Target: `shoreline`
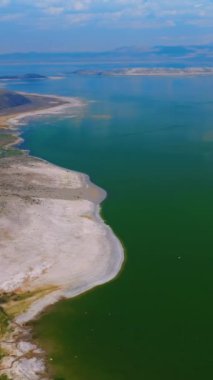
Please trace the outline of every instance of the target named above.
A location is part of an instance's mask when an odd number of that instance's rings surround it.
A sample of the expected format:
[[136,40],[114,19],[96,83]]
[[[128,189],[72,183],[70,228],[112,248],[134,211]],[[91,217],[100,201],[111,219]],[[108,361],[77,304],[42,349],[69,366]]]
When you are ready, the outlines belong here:
[[[67,299],[75,297],[112,280],[119,274],[124,262],[124,250],[122,244],[114,234],[110,226],[106,225],[100,214],[100,203],[106,198],[106,192],[92,183],[88,175],[59,167],[41,159],[26,155],[0,159],[0,191],[4,206],[3,213],[0,219],[1,241],[3,241],[0,289],[0,294],[9,299],[1,307],[8,317],[8,327],[0,340],[0,346],[4,353],[0,369],[0,374],[6,374],[14,380],[22,380],[30,378],[32,380],[43,380],[49,378],[46,370],[45,353],[29,339],[30,331],[26,324],[39,316],[46,308],[62,299]],[[27,118],[61,112],[66,108],[70,108],[70,103],[46,109],[14,115],[7,115],[8,128],[17,132],[17,140],[9,145],[14,147],[20,138],[18,124],[23,118]],[[72,102],[73,110],[82,105],[82,100]],[[17,262],[13,263],[14,256]]]
[[[62,115],[66,109],[72,109],[77,111],[83,107],[87,104],[87,102],[77,97],[67,97],[52,95],[42,95],[34,93],[29,94],[25,92],[18,92],[19,94],[24,95],[29,95],[35,97],[39,99],[48,99],[59,104],[48,104],[46,108],[43,105],[41,108],[37,108],[29,110],[24,110],[18,113],[18,109],[14,114],[12,109],[8,114],[0,114],[0,130],[9,132],[14,131],[14,133],[10,136],[15,139],[0,148],[7,151],[9,148],[14,147],[21,143],[23,140],[21,136],[20,128],[26,124],[25,122],[21,124],[21,120],[51,115]],[[69,117],[76,117],[74,114]],[[19,150],[23,152],[23,150]]]
[[126,66],[126,68],[102,70],[98,70],[94,69],[88,70],[80,69],[72,72],[73,75],[88,76],[97,76],[128,77],[134,76],[151,77],[183,77],[204,76],[213,76],[213,67],[206,67],[204,68],[200,67],[178,68],[171,68],[156,67],[152,68],[142,67],[135,67],[131,68]]
[[[52,95],[41,95],[33,93],[29,95],[40,98],[39,97],[51,99],[62,102],[61,104],[49,105],[45,108],[34,109],[30,110],[26,110],[19,112],[4,114],[0,114],[0,130],[14,130],[21,127],[20,120],[27,118],[31,119],[35,117],[52,115],[57,114],[62,114],[64,110],[72,108],[76,110],[86,105],[86,102],[76,97],[63,97]],[[19,94],[27,95],[27,93],[19,92]],[[73,114],[72,117],[76,117]]]
[[[15,115],[10,114],[8,120],[8,125],[12,127],[16,126],[20,126],[20,120],[24,119],[29,117],[31,119],[35,117],[42,116],[52,115],[57,114],[61,114],[63,110],[72,108],[76,109],[85,105],[87,103],[79,98],[75,97],[63,97],[52,95],[41,95],[43,99],[47,98],[48,99],[50,98],[56,101],[61,101],[62,103],[60,104],[49,106],[46,108],[37,109],[28,111],[25,111],[19,114]],[[38,98],[41,96],[38,94],[32,93],[31,95]],[[23,92],[19,92],[19,94],[26,95],[28,95],[27,93]],[[73,117],[75,117],[74,114]]]

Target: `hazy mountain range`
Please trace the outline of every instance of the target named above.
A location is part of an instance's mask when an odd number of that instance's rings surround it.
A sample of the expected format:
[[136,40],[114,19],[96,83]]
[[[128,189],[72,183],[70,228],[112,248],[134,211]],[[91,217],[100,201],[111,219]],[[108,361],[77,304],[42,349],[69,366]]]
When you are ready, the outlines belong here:
[[99,63],[104,62],[119,63],[123,64],[127,63],[139,63],[146,66],[169,66],[173,67],[178,66],[211,66],[213,57],[213,43],[208,45],[172,46],[138,47],[132,46],[122,47],[111,51],[95,52],[45,53],[32,52],[24,53],[0,54],[0,62],[25,61],[33,62],[44,61],[50,62],[54,61],[61,62],[82,62]]

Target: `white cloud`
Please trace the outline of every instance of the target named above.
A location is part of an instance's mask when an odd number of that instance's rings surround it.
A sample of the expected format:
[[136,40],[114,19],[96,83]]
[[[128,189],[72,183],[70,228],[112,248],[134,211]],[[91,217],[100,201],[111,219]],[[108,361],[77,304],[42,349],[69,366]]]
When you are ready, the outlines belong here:
[[51,6],[53,7],[49,7],[45,9],[45,12],[50,15],[54,15],[52,16],[62,14],[64,12],[64,8],[62,7],[57,7]]
[[0,0],[0,6],[6,7],[10,2],[21,8],[26,19],[30,18],[34,20],[38,23],[45,18],[48,26],[48,20],[51,27],[60,20],[61,24],[67,23],[69,25],[83,25],[91,23],[110,27],[111,26],[131,28],[138,27],[145,28],[145,26],[155,29],[157,25],[163,25],[169,27],[188,24],[199,25],[205,26],[205,20],[213,19],[213,0],[35,0],[12,0]]
[[77,1],[79,0],[75,1],[74,1],[72,5],[71,3],[70,9],[72,9],[76,11],[81,11],[88,10],[90,7],[92,3],[92,1],[90,0],[85,0]]
[[15,20],[21,19],[22,18],[22,14],[18,13],[12,13],[14,14],[9,13],[7,14],[0,15],[0,22],[11,22]]
[[[43,10],[45,10],[53,8],[63,8],[66,12],[73,11],[79,12],[80,11],[85,11],[89,9],[93,3],[92,0],[39,0],[32,5]],[[29,5],[30,1],[28,1]]]
[[[130,15],[134,13],[140,16],[144,14],[144,11],[151,13],[156,17],[163,14],[169,13],[174,15],[181,14],[198,14],[201,10],[205,12],[209,11],[213,12],[213,0],[203,0],[202,2],[197,0],[39,0],[35,1],[29,0],[14,0],[15,3],[20,4],[24,4],[29,8],[37,8],[43,11],[54,9],[59,9],[63,8],[64,12],[68,14],[73,12],[80,13],[105,13],[109,12],[112,13],[120,11],[129,11]],[[6,4],[11,0],[0,0],[0,4]]]
[[84,25],[86,24],[94,18],[94,15],[90,13],[86,13],[84,14],[73,14],[67,15],[66,20],[70,26],[80,25]]
[[0,0],[0,7],[4,7],[10,4],[10,0]]

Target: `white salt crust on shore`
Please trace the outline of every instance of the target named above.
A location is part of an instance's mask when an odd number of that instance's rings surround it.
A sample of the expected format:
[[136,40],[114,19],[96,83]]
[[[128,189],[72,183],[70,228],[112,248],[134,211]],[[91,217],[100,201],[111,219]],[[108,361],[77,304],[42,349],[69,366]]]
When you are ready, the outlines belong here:
[[[7,374],[15,380],[23,380],[27,379],[36,380],[45,379],[44,374],[45,364],[43,356],[38,347],[34,346],[33,351],[30,342],[24,340],[26,330],[24,323],[29,322],[48,306],[62,298],[71,298],[112,279],[117,275],[123,265],[124,255],[122,245],[109,227],[104,223],[99,214],[100,206],[95,202],[85,199],[81,199],[82,195],[87,197],[87,193],[92,188],[99,199],[103,196],[100,189],[89,183],[87,177],[82,174],[60,168],[43,161],[28,158],[25,164],[25,159],[9,161],[9,166],[0,170],[6,184],[7,178],[13,178],[14,194],[10,192],[0,216],[0,292],[27,291],[33,291],[45,288],[54,290],[33,302],[27,310],[16,317],[14,327],[7,337],[5,341],[14,341],[14,344],[3,343],[1,347],[9,353],[2,361],[2,372]],[[20,195],[25,191],[30,179],[31,198]],[[41,186],[45,194],[44,198],[36,196],[37,190],[41,191]],[[68,188],[70,193],[70,199],[63,199],[63,194],[67,192]],[[25,347],[26,351],[24,355],[20,347]],[[21,336],[18,340],[13,338],[17,335]],[[0,181],[3,195],[4,187]],[[54,189],[53,194],[50,189]],[[90,192],[88,197],[92,197]]]
[[[5,373],[14,380],[43,380],[48,378],[45,372],[45,355],[41,350],[26,339],[27,329],[24,324],[34,318],[49,305],[53,304],[62,298],[70,298],[111,280],[118,274],[124,261],[124,253],[122,245],[109,226],[106,225],[100,216],[100,202],[104,197],[104,192],[90,182],[86,175],[58,167],[41,160],[28,157],[24,158],[0,160],[0,198],[3,206],[0,216],[0,292],[23,291],[34,291],[44,288],[48,288],[52,290],[31,304],[27,310],[16,316],[12,329],[0,345],[8,353],[2,361],[0,370],[0,374]],[[10,122],[12,126],[16,126],[20,120],[28,115],[24,114],[16,117]],[[35,115],[48,112],[42,111],[35,111]],[[60,106],[57,112],[65,107]]]

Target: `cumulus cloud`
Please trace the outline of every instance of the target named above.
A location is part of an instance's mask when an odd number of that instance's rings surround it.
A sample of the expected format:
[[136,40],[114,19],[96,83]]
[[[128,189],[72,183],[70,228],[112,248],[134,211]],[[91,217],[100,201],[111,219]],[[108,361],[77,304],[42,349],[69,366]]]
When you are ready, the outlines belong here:
[[65,11],[63,7],[60,7],[52,6],[50,7],[44,9],[44,10],[47,14],[51,15],[55,16],[53,15],[58,15],[64,13],[64,11]]
[[49,12],[49,14],[54,16],[62,11],[66,14],[80,13],[91,13],[99,19],[101,18],[106,19],[107,14],[113,18],[113,14],[120,14],[121,18],[127,15],[131,18],[141,19],[142,18],[150,18],[157,19],[165,17],[172,17],[173,19],[185,16],[195,18],[205,17],[208,14],[213,16],[213,5],[212,0],[203,0],[202,2],[194,0],[118,0],[44,0],[40,1],[34,2],[34,6],[38,8],[42,11]]
[[[34,3],[33,6],[41,9],[46,11],[49,9],[58,8],[62,8],[67,12],[75,11],[78,12],[86,11],[90,8],[92,4],[92,0],[39,0]],[[30,3],[29,0],[28,3]]]
[[213,0],[38,0],[36,1],[30,0],[0,0],[0,7],[6,7],[11,2],[22,9],[27,19],[29,13],[33,19],[41,20],[44,16],[47,23],[49,18],[51,27],[55,19],[57,23],[59,19],[62,23],[68,23],[68,25],[88,25],[92,22],[98,25],[108,26],[125,27],[133,28],[134,26],[143,28],[148,25],[151,28],[156,28],[156,25],[163,25],[169,27],[173,27],[176,25],[194,24],[205,25],[205,20],[213,19]]

